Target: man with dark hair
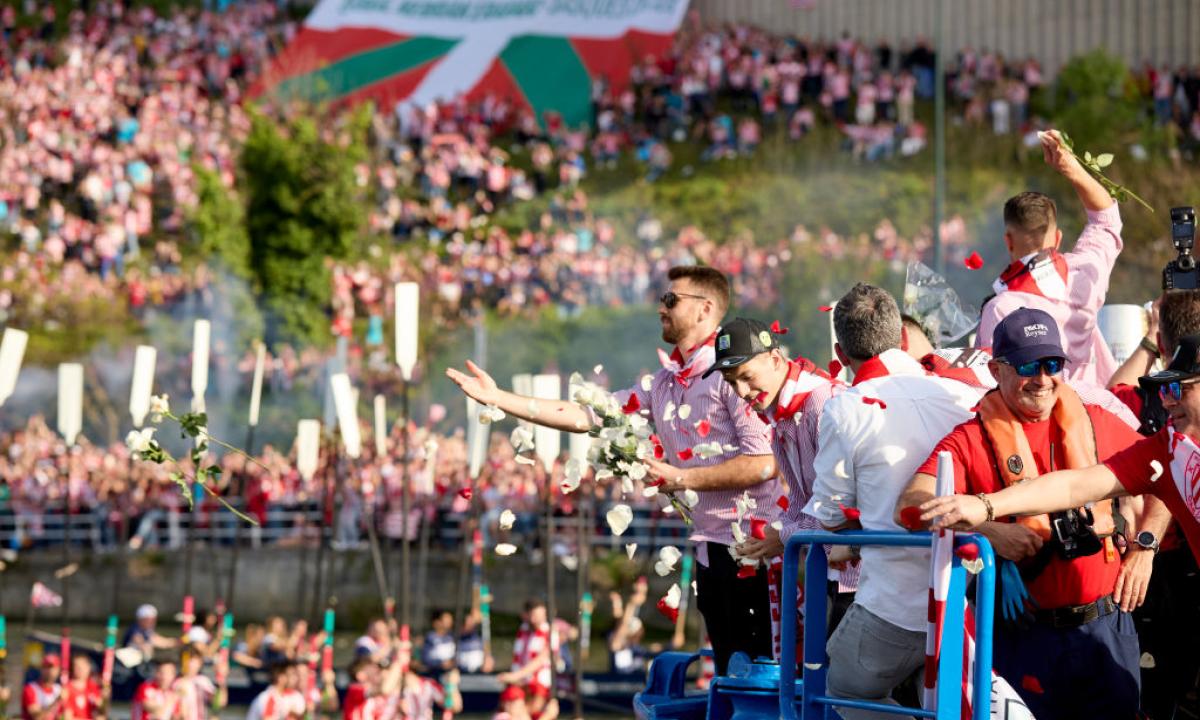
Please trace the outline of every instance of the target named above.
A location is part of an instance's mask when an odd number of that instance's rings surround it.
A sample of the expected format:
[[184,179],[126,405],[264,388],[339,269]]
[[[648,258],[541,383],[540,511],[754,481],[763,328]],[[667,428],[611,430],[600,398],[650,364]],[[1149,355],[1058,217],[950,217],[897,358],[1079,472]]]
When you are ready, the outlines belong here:
[[453,635],[454,617],[450,611],[443,609],[436,609],[430,613],[430,629],[425,635],[421,652],[421,664],[424,675],[435,678],[455,667],[456,647]]
[[[1138,710],[1138,643],[1130,614],[1143,600],[1151,574],[1153,553],[1133,545],[1122,557],[1114,540],[1119,516],[1111,503],[1099,503],[1070,515],[1029,517],[1015,523],[991,522],[980,529],[1001,559],[1000,588],[1002,598],[1031,597],[1031,609],[1019,600],[995,628],[995,669],[1015,687],[1036,717],[1133,718]],[[897,517],[934,496],[939,452],[951,453],[957,491],[962,493],[990,492],[1056,468],[1081,468],[1106,460],[1138,440],[1133,428],[1100,406],[1085,402],[1062,378],[1066,355],[1056,322],[1044,311],[1022,308],[1008,315],[997,327],[991,343],[995,357],[988,365],[999,386],[980,401],[976,416],[955,427],[941,441],[916,472],[896,507]],[[1132,521],[1141,530],[1161,533],[1169,518],[1161,502],[1147,504]],[[1067,532],[1071,518],[1078,518],[1079,532]],[[1085,666],[1074,662],[1077,657],[1090,658]],[[1137,535],[1129,524],[1126,536]]]
[[[661,369],[616,394],[617,400],[655,422],[657,436],[670,463],[647,458],[647,478],[663,478],[662,491],[696,492],[691,540],[696,543],[698,607],[707,622],[718,672],[723,672],[731,653],[742,650],[753,657],[772,653],[767,573],[762,567],[750,578],[739,577],[739,567],[728,551],[734,540],[729,514],[737,499],[748,492],[760,508],[770,508],[779,495],[767,426],[719,376],[703,376],[715,359],[717,332],[730,299],[728,282],[720,272],[705,267],[685,266],[669,270],[670,286],[661,298],[658,313],[663,341],[675,346],[671,353],[658,352]],[[501,390],[488,374],[468,360],[469,374],[450,368],[445,372],[465,393],[483,405],[491,405],[516,418],[567,432],[585,432],[599,422],[589,410],[574,402],[536,399]],[[707,443],[737,448],[719,456],[692,452],[692,447],[700,442],[694,425],[702,419],[708,423]],[[687,406],[692,420],[663,421],[668,411]]]
[[[820,529],[819,521],[802,511],[812,494],[815,479],[814,460],[817,452],[820,417],[827,401],[843,386],[806,358],[788,359],[775,333],[764,323],[751,319],[739,318],[722,326],[717,338],[719,349],[714,365],[708,372],[720,371],[725,380],[772,428],[772,444],[776,465],[787,491],[786,502],[778,530],[770,525],[765,528],[761,539],[749,538],[736,548],[743,558],[765,560],[782,555],[788,539],[799,530]],[[831,633],[853,599],[858,580],[858,567],[850,566],[842,570],[830,569],[828,591],[831,609],[828,627]]]
[[[1200,702],[1194,694],[1200,674],[1200,655],[1194,651],[1200,644],[1200,627],[1193,623],[1178,624],[1178,617],[1200,617],[1200,570],[1185,538],[1174,521],[1161,537],[1141,537],[1150,544],[1159,544],[1145,603],[1134,615],[1142,650],[1142,706],[1150,718],[1200,717]],[[1166,293],[1154,303],[1147,333],[1139,346],[1113,377],[1110,388],[1139,416],[1142,435],[1155,435],[1170,419],[1156,385],[1148,383],[1143,387],[1137,379],[1149,374],[1159,357],[1174,357],[1181,338],[1200,334],[1200,290],[1179,290]]]
[[[893,521],[895,503],[910,478],[940,436],[968,418],[981,392],[964,383],[928,375],[921,365],[901,350],[901,315],[893,298],[881,288],[859,283],[837,302],[834,313],[837,358],[855,372],[853,385],[827,401],[820,419],[819,444],[814,464],[815,484],[804,511],[830,530],[857,529],[896,531],[901,527]],[[894,688],[924,665],[930,556],[929,550],[870,546],[861,549],[861,573],[856,598],[827,644],[829,659],[828,688],[832,696],[887,701]],[[852,558],[848,548],[839,545],[830,552],[830,565],[837,566]],[[848,720],[879,718],[879,714],[846,708],[838,711]],[[805,658],[805,662],[821,662],[820,658]]]
[[1005,316],[1022,307],[1037,308],[1050,314],[1063,331],[1068,354],[1067,378],[1104,387],[1117,366],[1097,327],[1097,312],[1103,306],[1113,265],[1122,248],[1120,215],[1117,205],[1101,184],[1064,148],[1054,130],[1040,135],[1045,162],[1070,181],[1087,213],[1088,222],[1071,252],[1061,253],[1062,233],[1057,224],[1057,208],[1051,199],[1037,192],[1024,192],[1010,199],[1004,207],[1005,241],[1011,261],[993,285],[996,295],[984,304],[976,342],[979,348],[990,342],[996,326]]

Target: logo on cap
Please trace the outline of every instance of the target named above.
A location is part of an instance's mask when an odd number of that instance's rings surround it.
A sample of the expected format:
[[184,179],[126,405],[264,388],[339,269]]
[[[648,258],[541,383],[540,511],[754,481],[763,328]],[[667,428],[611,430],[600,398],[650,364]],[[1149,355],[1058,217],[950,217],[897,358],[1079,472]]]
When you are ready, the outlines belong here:
[[724,334],[726,335],[719,336],[717,340],[717,350],[719,351],[729,349],[731,341],[731,336],[728,334]]
[[1041,323],[1036,323],[1036,324],[1025,326],[1023,328],[1025,337],[1047,336],[1049,333],[1047,326]]

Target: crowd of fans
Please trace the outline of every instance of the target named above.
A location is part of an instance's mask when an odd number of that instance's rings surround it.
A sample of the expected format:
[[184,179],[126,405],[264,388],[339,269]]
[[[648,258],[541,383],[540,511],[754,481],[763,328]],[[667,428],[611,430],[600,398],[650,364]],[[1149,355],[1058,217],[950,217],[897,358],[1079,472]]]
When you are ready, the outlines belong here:
[[[721,256],[719,250],[693,246],[696,230],[669,231],[647,216],[627,239],[607,219],[594,217],[578,184],[589,173],[604,173],[628,156],[653,180],[673,166],[671,144],[690,139],[702,147],[705,161],[750,154],[778,126],[796,140],[818,125],[840,128],[845,149],[867,160],[917,152],[925,145],[925,129],[914,115],[915,100],[932,97],[933,52],[922,41],[902,49],[844,37],[829,43],[809,42],[741,25],[705,30],[690,16],[670,54],[635,64],[629,87],[616,92],[597,79],[592,129],[566,127],[551,113],[542,127],[529,112],[497,99],[416,107],[403,104],[373,116],[374,158],[357,172],[375,199],[369,230],[400,243],[419,236],[429,243],[385,255],[373,272],[390,280],[424,278],[451,316],[478,303],[510,313],[552,306],[569,315],[585,305],[643,302],[656,273],[691,254]],[[208,281],[185,259],[187,214],[196,202],[194,163],[214,171],[232,186],[238,145],[249,124],[242,104],[249,86],[298,28],[272,1],[234,2],[221,13],[182,9],[164,15],[110,1],[72,12],[55,32],[56,17],[22,28],[9,7],[7,42],[0,52],[0,116],[5,120],[0,157],[0,233],[7,259],[0,277],[0,316],[16,316],[29,326],[47,318],[39,310],[65,297],[120,299],[134,310],[181,301]],[[1015,60],[966,48],[949,65],[948,82],[957,118],[966,123],[990,123],[993,132],[1029,134],[1041,126],[1030,110],[1030,97],[1048,82],[1035,59]],[[1138,76],[1149,113],[1200,139],[1196,71],[1147,68]],[[383,294],[362,262],[334,269],[334,330],[348,334],[355,293],[362,318],[382,317]],[[490,223],[498,209],[551,193],[550,209],[531,227],[512,233]],[[778,252],[749,237],[725,270],[752,284],[756,268],[778,260]],[[920,257],[926,250],[920,238],[902,240],[877,233],[878,248]],[[736,284],[748,303],[765,302],[770,282],[753,287]],[[851,242],[818,228],[816,233],[833,245]]]

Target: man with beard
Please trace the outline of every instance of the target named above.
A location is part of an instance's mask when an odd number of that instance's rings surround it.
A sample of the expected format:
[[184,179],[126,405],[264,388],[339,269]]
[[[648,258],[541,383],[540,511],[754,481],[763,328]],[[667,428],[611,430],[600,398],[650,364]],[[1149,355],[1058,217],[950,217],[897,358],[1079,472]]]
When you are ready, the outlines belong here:
[[[735,500],[747,492],[762,507],[769,507],[779,495],[767,426],[719,376],[702,376],[715,359],[717,330],[731,300],[728,280],[717,270],[699,266],[678,266],[669,271],[670,286],[660,299],[659,312],[663,341],[675,346],[671,354],[658,350],[662,368],[633,387],[615,393],[620,402],[654,422],[666,461],[648,460],[649,477],[665,479],[661,491],[694,491],[700,499],[693,508],[692,542],[696,542],[698,607],[710,632],[717,671],[722,674],[732,653],[739,650],[753,657],[771,655],[769,603],[765,568],[748,578],[738,578],[738,567],[730,553]],[[487,373],[468,361],[470,375],[451,368],[446,373],[470,397],[520,419],[566,432],[585,432],[597,421],[587,409],[571,401],[537,400],[501,390]],[[703,457],[690,451],[700,441],[736,447],[730,454]],[[689,408],[682,419],[677,409]]]

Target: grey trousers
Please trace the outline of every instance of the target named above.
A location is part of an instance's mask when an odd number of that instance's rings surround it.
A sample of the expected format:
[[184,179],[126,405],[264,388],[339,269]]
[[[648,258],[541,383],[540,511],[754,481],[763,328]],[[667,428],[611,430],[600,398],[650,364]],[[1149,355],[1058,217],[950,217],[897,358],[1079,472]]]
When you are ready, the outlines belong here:
[[[830,696],[868,700],[897,705],[889,696],[893,689],[925,664],[926,633],[909,631],[887,622],[855,603],[849,609],[828,642],[829,670],[827,677],[827,691]],[[844,720],[892,720],[912,717],[855,709],[835,708]]]

